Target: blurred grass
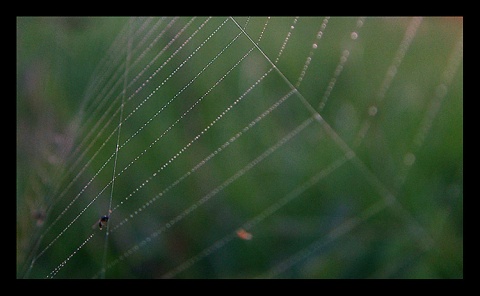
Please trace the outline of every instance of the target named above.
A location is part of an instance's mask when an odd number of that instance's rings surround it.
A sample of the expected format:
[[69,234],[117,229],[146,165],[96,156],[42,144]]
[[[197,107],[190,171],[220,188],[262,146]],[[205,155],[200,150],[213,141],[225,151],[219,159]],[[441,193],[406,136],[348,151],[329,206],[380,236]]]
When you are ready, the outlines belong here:
[[[177,276],[188,278],[231,278],[260,276],[317,241],[319,247],[304,259],[277,276],[289,278],[355,278],[378,277],[409,278],[463,278],[463,69],[461,65],[448,90],[446,97],[423,144],[418,151],[411,151],[414,139],[426,114],[463,25],[462,18],[425,18],[391,85],[368,134],[356,151],[357,156],[382,184],[393,192],[402,207],[387,207],[336,240],[329,240],[327,235],[347,221],[358,219],[374,204],[383,198],[372,184],[372,178],[361,173],[351,161],[337,169],[253,229],[253,241],[233,241]],[[114,117],[106,104],[81,134],[68,125],[80,108],[93,71],[128,19],[124,18],[17,18],[17,277],[23,277],[28,255],[34,241],[68,205],[69,211],[43,239],[43,244],[50,241],[81,212],[112,178],[112,161],[101,167],[114,150],[116,135],[102,145],[118,123],[118,114]],[[107,277],[138,278],[158,277],[197,254],[272,204],[344,154],[319,125],[308,128],[253,169],[220,192],[217,196],[159,237],[107,271]],[[125,225],[120,231],[110,235],[107,262],[116,259],[225,181],[307,118],[309,114],[294,96],[202,168]],[[410,18],[367,18],[356,43],[321,115],[348,145],[353,147],[354,139],[404,35]],[[271,66],[255,49],[224,81],[212,90],[199,105],[115,181],[114,205],[138,187],[220,114]],[[276,72],[272,72],[221,120],[151,182],[137,191],[112,217],[112,225],[129,216],[249,123],[290,89]],[[230,21],[192,58],[188,54],[209,37],[211,31],[223,22],[223,18],[213,18],[156,77],[154,82],[146,86],[125,106],[124,115],[128,114],[165,79],[165,86],[121,127],[120,144],[128,139],[171,98],[233,38],[236,28]],[[117,172],[124,168],[216,82],[252,45],[243,35],[204,74],[119,152]],[[299,90],[311,105],[317,108],[358,18],[331,18]],[[39,260],[29,277],[44,277],[73,252],[90,233],[93,222],[106,212],[110,191],[108,187],[68,231]],[[64,165],[70,148],[74,149],[105,112],[113,122],[93,145],[80,167],[90,158],[95,158],[61,201],[50,196],[60,180],[52,177]],[[277,65],[285,77],[294,83],[301,71],[323,18],[300,18],[290,40]],[[103,241],[101,235],[97,235],[58,273],[58,277],[91,277],[102,267]],[[294,18],[271,18],[259,46],[271,59],[275,59]],[[246,30],[256,39],[265,22],[265,18],[251,18]],[[398,181],[408,152],[415,152],[415,161],[405,180]],[[183,44],[177,41],[150,69],[150,73]],[[163,46],[159,43],[143,59],[149,62]],[[204,18],[199,18],[183,35],[193,34]],[[118,91],[106,99],[119,108]],[[146,64],[132,65],[129,73],[138,74]],[[70,208],[71,199],[84,188],[85,192]],[[64,188],[79,169],[65,176]],[[102,168],[93,183],[85,189],[85,184]],[[434,240],[433,245],[425,246],[426,234]],[[181,69],[175,68],[187,58],[189,62]],[[247,18],[235,18],[242,26]],[[45,224],[40,214],[48,211]],[[140,81],[131,87],[130,93],[140,85]],[[178,70],[171,80],[168,75]]]

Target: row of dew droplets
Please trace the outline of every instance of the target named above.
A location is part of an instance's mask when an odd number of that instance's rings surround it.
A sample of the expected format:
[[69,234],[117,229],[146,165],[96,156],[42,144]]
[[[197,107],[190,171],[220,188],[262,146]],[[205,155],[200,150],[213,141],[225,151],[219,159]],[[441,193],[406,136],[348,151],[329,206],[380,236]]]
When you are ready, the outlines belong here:
[[[248,231],[257,224],[273,214],[288,203],[297,198],[306,190],[338,168],[355,155],[351,153],[346,153],[343,157],[334,162],[328,167],[322,170],[313,176],[306,182],[302,184],[270,206],[253,218],[242,225],[239,229]],[[171,278],[195,264],[203,258],[224,247],[236,237],[239,235],[237,229],[228,234],[197,254],[163,275],[162,278]],[[323,35],[323,33],[327,26],[329,17],[326,17],[323,21],[319,31],[316,36],[316,40],[312,45],[301,72],[298,78],[295,87],[299,87],[307,71],[308,67],[312,60],[314,54],[314,50],[317,49],[317,44]],[[278,55],[276,61],[277,62],[287,43],[288,39],[291,35],[291,31],[289,31]],[[299,126],[301,126],[310,124],[313,120],[313,117],[312,117]],[[290,29],[293,30],[295,26],[291,25]],[[361,19],[361,25],[363,25],[363,19]],[[297,92],[297,88],[293,91]],[[297,19],[293,21],[296,23]],[[358,37],[356,34],[355,39]]]
[[[278,264],[267,273],[260,277],[274,277],[293,267],[293,266],[315,254],[318,250],[339,237],[339,236],[349,232],[356,227],[391,204],[387,198],[374,204],[359,214],[358,216],[346,221],[338,227],[334,229],[325,237],[321,237],[303,249]],[[414,144],[418,150],[424,141],[418,141],[419,133],[424,138],[430,129],[431,123],[434,119],[446,94],[446,90],[457,72],[462,59],[463,36],[461,36],[458,42],[453,49],[443,73],[442,80],[438,86],[431,104],[426,113],[417,135],[414,140]],[[378,93],[376,98],[381,101],[391,82],[395,75],[396,71],[412,40],[416,33],[418,26],[421,24],[422,18],[413,18],[409,26],[406,31],[405,36],[399,47],[391,65],[388,69],[386,76]],[[384,189],[379,188],[379,192],[392,196],[396,208],[403,212],[404,217],[408,220],[413,233],[421,244],[424,252],[428,250],[433,246],[434,242],[430,234],[416,221],[414,217],[401,206],[393,195]],[[403,173],[403,181],[409,169],[415,162],[415,157],[413,153],[406,153],[404,162],[406,168]],[[369,115],[374,116],[377,108],[369,107]],[[397,191],[401,185],[397,184]]]
[[[208,19],[198,27],[192,35],[158,68],[145,81],[140,87],[136,89],[134,93],[127,98],[127,102],[131,100],[165,65],[171,60],[173,56],[177,54],[208,21]],[[118,124],[114,130],[110,133],[93,155],[72,180],[62,193],[61,196],[65,195],[67,191],[82,174],[85,170],[92,162],[117,130],[119,126]],[[113,115],[108,117],[109,119],[102,127],[100,131],[95,132],[95,137],[89,144],[80,158],[86,155],[86,153],[100,137],[108,126],[110,125],[115,117],[120,111],[120,107],[113,113]],[[149,65],[159,57],[181,34],[191,23],[190,20],[175,36],[155,57],[149,64]],[[123,125],[139,108],[142,105],[158,90],[159,86],[130,113],[125,118],[122,122]],[[92,130],[92,132],[96,130],[102,121],[109,113],[114,104],[113,102]],[[112,153],[100,170],[97,171],[97,174],[101,172],[104,166],[108,164],[110,160],[114,157],[114,153]],[[138,75],[130,82],[129,86],[140,76]],[[120,99],[120,94],[115,98],[115,102]],[[127,143],[124,143],[120,147],[121,150]],[[96,175],[90,180],[92,182]],[[169,76],[168,80],[172,76]],[[162,85],[166,82],[165,80]]]
[[[163,136],[176,124],[188,114],[200,101],[229,74],[240,62],[242,60],[251,52],[251,50],[239,61],[220,79],[198,100],[171,126],[158,138],[148,147],[150,148]],[[201,136],[198,136],[188,144],[182,149],[166,163],[155,173],[151,177],[145,181],[127,197],[127,199],[147,183],[162,170],[167,166],[182,153],[196,141]],[[220,119],[231,109],[233,105],[237,104],[254,86],[252,86],[245,94],[236,101],[201,133],[202,134],[216,123]],[[70,225],[95,201],[112,182],[111,180],[99,193],[81,212],[76,218],[76,219],[69,224]],[[143,151],[140,155],[136,157],[134,161],[130,162],[120,173],[116,174],[115,178],[121,175],[124,171],[130,167],[133,162],[139,159],[146,151]],[[194,52],[194,53],[198,52],[198,49],[205,44],[206,41],[225,24],[228,19],[227,19],[203,42]],[[123,147],[125,143],[129,141],[128,139],[124,144],[119,147],[119,148]],[[110,160],[115,154],[112,154],[109,159]],[[181,65],[185,64],[186,60],[184,60]],[[266,76],[265,74],[257,83]],[[113,212],[118,206],[111,211]],[[172,78],[172,74],[168,76]],[[105,163],[102,168],[107,164]],[[188,57],[190,57],[194,54],[192,54]],[[159,114],[157,112],[155,116]],[[152,120],[148,120],[147,123]],[[95,176],[98,175],[98,171]],[[223,52],[226,48],[221,51]],[[230,43],[227,47],[231,45]],[[135,136],[138,132],[134,134]],[[66,230],[65,229],[61,234]],[[124,123],[125,121],[121,122]]]
[[[131,219],[143,209],[150,205],[169,190],[175,186],[184,179],[199,168],[232,143],[277,107],[294,92],[291,92],[285,96],[247,126],[228,141],[216,150],[209,156],[194,167],[194,168],[178,179],[156,196],[131,214],[130,217]],[[228,107],[210,124],[198,135],[190,143],[195,141],[205,132],[211,127],[237,104],[259,84],[272,70],[271,68],[266,72],[237,99]],[[155,233],[150,236],[148,242],[166,229],[169,228],[197,208],[198,205],[195,205],[185,211],[163,227],[160,231]],[[237,174],[234,179],[213,191],[211,194],[203,198],[201,204],[215,195],[225,187],[243,174],[244,172]],[[137,250],[139,245],[143,246],[146,242],[145,240],[140,244],[135,246],[125,253],[126,256]],[[253,46],[235,65],[227,74],[243,60],[254,48]],[[129,221],[128,218],[118,224],[114,229],[116,229],[125,223]],[[107,268],[110,268],[125,257],[120,258]],[[224,75],[214,86],[218,84],[227,75]],[[156,176],[155,172],[151,177]],[[256,163],[250,166],[253,167]],[[264,26],[264,31],[266,26]]]
[[406,53],[411,45],[413,39],[416,35],[418,28],[422,22],[423,18],[418,18],[416,17],[411,20],[405,32],[403,39],[400,44],[390,65],[388,68],[380,87],[375,95],[374,102],[369,108],[367,112],[370,117],[367,118],[362,125],[354,141],[353,147],[357,148],[361,143],[368,131],[373,118],[381,107],[387,92],[390,88],[391,84],[394,79]]
[[[112,211],[114,211],[119,207],[139,190],[155,177],[167,166],[177,157],[182,153],[196,141],[200,138],[200,137],[206,130],[204,130],[201,134],[197,135],[193,140],[184,147],[179,152],[163,165],[160,169],[155,172],[138,187],[131,193],[120,202]],[[180,91],[175,94],[170,102],[178,96],[194,82],[218,57],[224,53],[226,49],[230,47],[237,39],[241,35],[239,34],[229,43],[211,60],[207,64],[202,70],[197,73],[195,77],[186,84]],[[129,139],[124,142],[124,145],[135,135],[139,133],[157,114],[167,106],[163,106],[159,111],[155,113],[153,117],[148,120],[142,127],[133,134]],[[240,59],[243,60],[248,54],[250,51],[245,55]],[[211,123],[207,130],[214,124],[215,123]],[[221,80],[220,80],[214,85],[218,85]],[[202,98],[206,96],[208,92],[202,96]],[[228,73],[223,76],[224,79],[228,74]],[[209,92],[214,88],[212,87]],[[156,199],[155,197],[152,201]],[[234,69],[232,68],[230,71]],[[149,202],[147,205],[151,203]],[[238,63],[235,64],[238,65]]]
[[[126,52],[125,59],[126,59],[123,79],[124,85],[122,100],[121,104],[121,112],[119,118],[119,125],[121,126],[123,111],[123,107],[125,99],[126,85],[128,71],[128,67],[131,54],[131,50],[132,38],[128,38],[128,45],[126,48]],[[53,278],[67,263],[94,235],[96,233],[92,233],[89,237],[82,242],[79,247],[55,268],[46,278]],[[111,183],[112,185],[110,197],[109,202],[109,209],[111,208],[111,204],[113,197],[114,190],[115,172],[117,162],[120,134],[121,129],[118,128],[117,142],[115,148],[115,159],[113,168],[112,179]],[[105,261],[106,257],[107,246],[108,240],[108,231],[105,234],[105,239],[103,261]],[[134,20],[131,18],[127,24],[130,29],[129,36],[132,36],[133,28],[132,24]],[[59,238],[59,236],[69,227],[67,227],[53,240],[49,246]],[[68,225],[70,226],[81,215],[79,215]],[[87,209],[85,208],[81,213],[82,213]],[[112,212],[109,210],[110,214]]]
[[[108,109],[103,113],[99,119],[95,119],[95,112],[99,111],[104,103],[108,102],[108,99],[112,93],[120,84],[121,79],[118,79],[116,83],[110,89],[107,94],[102,96],[103,91],[98,97],[104,98],[102,102],[94,105],[97,107],[88,120],[96,120],[96,124],[89,131],[87,135],[83,138],[81,143],[77,147],[73,155],[76,156],[81,151],[83,151],[71,167],[69,171],[72,171],[86,155],[96,142],[100,138],[107,127],[111,124],[113,120],[120,111],[118,107],[112,115],[110,115],[111,109],[115,106],[115,102],[121,98],[121,93],[118,94],[110,105]],[[128,90],[145,72],[170,46],[181,34],[182,30],[170,40],[170,41],[135,77],[135,78],[131,80],[127,87]],[[138,63],[145,54],[160,38],[165,36],[165,34],[175,22],[177,18],[173,18],[166,26],[132,64],[132,68]],[[78,178],[103,147],[103,144],[88,161],[74,179]],[[127,100],[128,101],[132,99],[134,95],[138,93],[146,84],[158,71],[156,71],[143,83],[141,87],[136,90]],[[108,142],[109,138],[116,132],[117,126],[111,133],[104,142]],[[193,19],[182,28],[182,29],[186,29],[191,23]],[[107,83],[104,88],[104,91],[109,90]],[[86,143],[87,147],[83,148]],[[109,120],[104,123],[107,118]],[[160,20],[157,24],[161,23]],[[139,45],[135,48],[138,49]],[[116,75],[111,78],[117,77]],[[84,125],[86,126],[88,122]]]
[[[340,57],[339,62],[336,67],[333,75],[329,83],[319,104],[317,109],[321,112],[324,108],[337,81],[337,80],[342,72],[350,54],[351,49],[346,47],[343,51]],[[355,42],[359,36],[359,31],[362,27],[365,21],[365,17],[360,17],[357,21],[355,30],[350,34],[350,39]],[[322,33],[323,35],[323,31],[320,31],[319,34]],[[354,45],[349,45],[352,46]]]
[[[87,168],[92,162],[100,151],[115,133],[118,128],[118,125],[97,150],[94,154],[81,169],[58,196],[57,201],[63,198],[71,187],[80,177]],[[75,197],[66,207],[62,212],[50,225],[44,232],[44,235],[50,231],[50,230],[66,212],[78,198],[87,188],[93,181],[96,177],[110,161],[114,157],[115,153],[112,153],[102,166]],[[100,136],[103,132],[106,127],[111,123],[116,114],[120,111],[120,106],[115,113],[111,116],[109,120],[103,127],[101,131],[97,133],[95,138],[92,142],[91,140],[89,145],[81,156],[77,158],[77,160],[70,168],[70,169],[66,175],[69,175],[70,173],[79,161],[81,159],[85,156],[87,151],[92,147],[94,143]],[[126,30],[123,30],[121,34],[122,38],[117,38],[114,44],[116,47],[125,48],[117,44],[117,40],[127,41],[125,35]],[[37,257],[37,258],[41,256],[50,246],[49,244]],[[111,105],[109,109],[114,106],[116,101],[120,98],[120,94]],[[86,141],[82,141],[81,145]],[[123,64],[123,62],[120,66],[120,69]],[[97,127],[100,121],[99,121],[96,126]],[[135,32],[139,34],[139,31]],[[117,62],[120,59],[116,59]],[[104,113],[108,115],[108,112]],[[114,55],[117,56],[122,56],[120,55]],[[94,128],[92,131],[96,129]]]
[[[85,121],[85,116],[89,113],[85,111],[88,101],[94,97],[100,86],[104,85],[111,72],[113,72],[121,59],[122,54],[119,53],[124,47],[120,44],[126,42],[127,25],[126,24],[112,43],[108,50],[106,55],[102,58],[95,69],[85,94],[78,113],[75,116],[71,124],[71,129],[75,131],[75,137],[83,133],[83,131],[79,131],[80,123]],[[65,196],[67,191],[78,177],[76,177],[68,184],[64,190],[60,192],[65,179],[70,176],[74,165],[68,164],[77,158],[78,148],[68,156],[65,162],[65,167],[56,171],[56,175],[51,178],[58,180],[52,194],[53,198],[45,213],[48,218],[49,214],[53,209]],[[39,252],[38,251],[45,236],[65,213],[64,211],[45,229],[38,229],[42,232],[36,240],[33,246],[28,260],[29,264],[24,276],[28,278],[38,258],[42,256],[50,244],[46,248]]]
[[[74,219],[47,245],[45,249],[44,248],[37,257],[37,258],[44,254],[58,239],[59,237],[63,235],[68,228],[83,214],[110,185],[113,182],[110,180],[97,195],[96,197],[92,199]],[[107,160],[82,189],[62,212],[57,218],[54,222],[58,221],[78,198],[86,189],[93,181],[96,177],[110,161],[115,156],[115,152],[110,155],[110,156]],[[109,136],[107,140],[111,138],[122,123],[126,121],[122,121]],[[118,177],[125,169],[123,169],[120,173],[115,176]],[[103,147],[106,142],[105,141],[99,149]],[[84,168],[91,162],[91,158],[90,160]],[[120,145],[119,149],[124,146]],[[120,107],[117,111],[118,112],[120,111]],[[132,95],[128,98],[131,99]],[[74,182],[72,180],[71,184]],[[50,228],[53,226],[51,224]]]
[[[266,75],[264,75],[241,96],[225,110],[213,121],[196,136],[167,161],[155,172],[121,202],[112,210],[115,210],[155,177],[178,157],[183,153],[205,133],[212,127],[228,112],[248,94],[258,83],[266,77]],[[162,137],[169,131],[192,110],[217,86],[247,57],[252,50],[250,50],[238,61],[218,80],[211,86],[207,92],[198,99],[170,126],[165,130],[157,140],[158,140]],[[201,70],[185,87],[180,90],[181,92],[189,85],[210,65],[215,61],[218,56],[224,52],[226,48],[230,46],[237,38],[234,38],[231,43],[230,43],[224,48],[208,63],[206,67]],[[132,161],[126,168],[134,163]],[[175,97],[179,94],[177,93],[174,97]],[[139,156],[135,159],[137,160]]]

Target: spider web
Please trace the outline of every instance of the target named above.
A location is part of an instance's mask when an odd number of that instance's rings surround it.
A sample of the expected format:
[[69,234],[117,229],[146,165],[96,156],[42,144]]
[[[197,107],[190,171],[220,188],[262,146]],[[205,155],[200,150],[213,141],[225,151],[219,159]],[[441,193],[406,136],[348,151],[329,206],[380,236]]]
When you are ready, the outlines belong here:
[[[33,226],[17,275],[28,278],[198,278],[411,277],[443,277],[442,270],[447,269],[431,257],[454,254],[461,258],[444,265],[457,270],[445,277],[462,277],[462,238],[444,246],[442,239],[460,227],[448,219],[462,219],[462,87],[463,37],[461,20],[445,18],[222,17],[119,18],[123,25],[95,69],[68,130],[71,145],[62,144],[55,170],[49,173],[41,224],[37,216],[28,219]],[[110,215],[105,228],[92,227],[102,215]],[[252,236],[242,240],[239,229]],[[17,245],[19,224],[17,203]],[[431,170],[434,163],[443,169]]]

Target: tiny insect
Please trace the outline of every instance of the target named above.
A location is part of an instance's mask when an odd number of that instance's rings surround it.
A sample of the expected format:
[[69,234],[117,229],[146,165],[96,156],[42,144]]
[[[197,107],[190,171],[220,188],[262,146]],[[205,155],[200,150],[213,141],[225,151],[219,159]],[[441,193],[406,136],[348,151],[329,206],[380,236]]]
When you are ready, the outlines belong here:
[[[103,228],[107,223],[110,217],[108,216],[110,215],[105,215],[101,217],[92,227],[93,228],[95,228],[96,225],[98,225],[98,227],[101,231]],[[111,210],[110,209],[109,214],[111,214]]]
[[252,234],[246,231],[245,229],[241,228],[237,230],[236,233],[238,237],[244,240],[251,240],[252,238]]

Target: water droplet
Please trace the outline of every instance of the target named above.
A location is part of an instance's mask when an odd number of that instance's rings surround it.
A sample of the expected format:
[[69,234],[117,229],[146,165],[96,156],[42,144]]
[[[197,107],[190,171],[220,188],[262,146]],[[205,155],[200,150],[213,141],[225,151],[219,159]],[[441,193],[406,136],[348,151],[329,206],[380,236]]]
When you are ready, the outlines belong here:
[[358,37],[358,33],[354,32],[351,33],[351,38],[352,40],[356,40]]
[[315,49],[319,46],[315,43],[313,43],[312,48]]

